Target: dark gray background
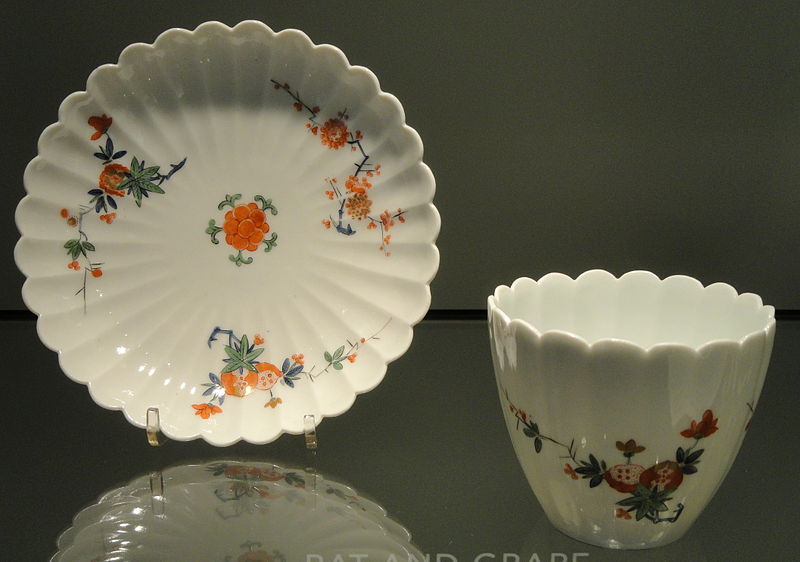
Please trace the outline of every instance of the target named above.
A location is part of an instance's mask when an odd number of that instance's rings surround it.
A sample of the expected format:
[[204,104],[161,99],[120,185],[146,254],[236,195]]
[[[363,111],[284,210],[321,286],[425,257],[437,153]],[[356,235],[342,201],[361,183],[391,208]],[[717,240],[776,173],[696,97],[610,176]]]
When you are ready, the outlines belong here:
[[115,60],[126,44],[151,41],[167,27],[192,27],[213,18],[231,25],[248,18],[261,19],[276,30],[293,27],[306,31],[314,42],[340,46],[352,62],[375,71],[384,90],[397,95],[405,107],[408,123],[420,132],[438,186],[435,202],[442,216],[440,273],[432,286],[434,309],[482,308],[492,288],[522,275],[537,277],[552,270],[574,275],[598,266],[619,274],[631,269],[649,269],[662,276],[677,273],[693,275],[705,283],[725,280],[741,291],[759,292],[767,303],[786,309],[800,309],[797,218],[800,213],[800,50],[800,4],[791,1],[674,3],[670,2],[389,2],[4,2],[7,21],[0,42],[5,78],[1,89],[4,194],[0,237],[6,257],[0,289],[0,309],[24,309],[19,293],[22,280],[10,257],[17,236],[11,216],[22,189],[22,170],[35,153],[40,130],[57,119],[57,106],[70,92],[83,89],[91,69]]
[[[232,25],[246,18],[260,19],[275,29],[301,28],[316,42],[341,47],[352,63],[368,66],[404,105],[408,123],[421,133],[438,188],[435,202],[442,215],[441,268],[432,288],[434,309],[483,309],[486,296],[497,284],[556,270],[572,274],[600,266],[618,274],[633,268],[694,275],[706,283],[723,280],[785,310],[800,310],[797,218],[800,213],[800,4],[791,1],[674,3],[670,2],[285,2],[2,2],[6,22],[0,42],[4,81],[0,93],[3,181],[0,249],[7,256],[0,277],[0,311],[22,310],[19,275],[10,256],[17,234],[11,217],[22,192],[22,174],[42,129],[57,119],[57,106],[70,92],[83,89],[91,69],[116,60],[123,47],[136,41],[152,42],[161,31],[174,26],[190,28],[212,18]],[[103,493],[149,471],[184,462],[236,458],[313,466],[373,497],[410,530],[423,552],[450,552],[467,561],[480,552],[537,554],[590,552],[590,560],[790,560],[800,547],[794,508],[800,495],[791,460],[799,435],[790,420],[796,415],[800,321],[779,321],[775,352],[756,418],[733,469],[708,508],[683,540],[659,550],[639,552],[605,551],[567,539],[549,526],[525,481],[502,423],[491,368],[485,322],[422,322],[409,352],[391,365],[384,384],[357,400],[349,414],[323,422],[318,457],[308,460],[299,436],[286,436],[263,448],[242,443],[222,451],[200,441],[149,448],[141,431],[93,403],[86,389],[62,376],[55,356],[38,343],[33,322],[0,318],[0,347],[10,369],[6,376],[3,521],[13,523],[3,548],[18,560],[42,560],[55,551],[55,539],[78,511]]]

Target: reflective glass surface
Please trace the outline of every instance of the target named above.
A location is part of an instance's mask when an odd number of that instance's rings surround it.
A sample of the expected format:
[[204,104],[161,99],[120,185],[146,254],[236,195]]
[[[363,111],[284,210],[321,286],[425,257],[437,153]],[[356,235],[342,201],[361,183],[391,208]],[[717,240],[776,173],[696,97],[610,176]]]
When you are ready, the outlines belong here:
[[[5,551],[20,560],[45,560],[57,551],[56,541],[80,512],[111,492],[129,489],[136,481],[144,491],[153,473],[165,476],[166,497],[174,499],[177,485],[169,477],[182,465],[257,467],[249,477],[244,469],[223,470],[205,492],[242,493],[249,509],[260,509],[278,487],[284,502],[287,491],[302,499],[316,492],[320,502],[341,502],[340,508],[359,511],[357,496],[379,514],[383,508],[394,521],[358,524],[409,530],[414,546],[404,550],[372,550],[372,560],[404,559],[396,552],[416,552],[438,561],[621,560],[717,560],[736,559],[789,560],[800,549],[795,516],[800,487],[793,475],[793,458],[800,442],[795,425],[800,351],[800,321],[779,321],[772,361],[758,408],[739,455],[712,502],[683,539],[660,549],[631,552],[609,551],[579,543],[559,533],[548,523],[517,463],[501,415],[490,359],[485,321],[425,321],[417,327],[410,351],[391,365],[384,381],[373,391],[359,397],[346,415],[322,421],[318,429],[319,448],[312,454],[306,450],[303,435],[287,435],[264,447],[242,443],[218,449],[202,441],[166,442],[161,448],[148,446],[144,431],[130,425],[121,414],[96,407],[85,388],[61,375],[56,355],[39,344],[33,321],[0,322],[6,359],[4,419],[8,421],[4,454],[5,495],[1,506],[6,527]],[[280,544],[258,544],[255,536],[226,551],[231,560],[279,560]],[[340,560],[358,560],[373,543],[357,534],[339,552]],[[296,480],[270,480],[270,465],[299,470],[305,485],[292,492]],[[295,531],[319,540],[321,522],[311,519],[306,527],[300,521]],[[135,512],[119,510],[109,519],[106,508],[93,508],[97,519],[119,521]],[[305,560],[333,560],[331,553]],[[366,514],[356,514],[348,522],[365,520]],[[154,554],[129,559],[157,560]],[[326,482],[343,493],[328,492]]]

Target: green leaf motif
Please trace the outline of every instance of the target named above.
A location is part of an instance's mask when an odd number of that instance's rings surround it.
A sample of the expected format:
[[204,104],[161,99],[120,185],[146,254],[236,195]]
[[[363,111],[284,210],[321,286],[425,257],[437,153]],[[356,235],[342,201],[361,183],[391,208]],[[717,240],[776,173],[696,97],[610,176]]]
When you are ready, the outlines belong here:
[[269,210],[273,216],[278,214],[277,208],[273,205],[271,199],[266,199],[259,194],[254,196],[254,200],[259,202],[263,211]]
[[536,453],[540,453],[542,449],[542,441],[541,439],[537,437],[534,441],[534,448]]
[[343,368],[342,363],[340,362],[334,362],[332,365],[335,370],[342,370]]
[[227,362],[221,373],[225,373],[234,371],[238,369],[244,369],[253,372],[258,372],[254,364],[255,359],[263,353],[264,348],[255,348],[251,351],[248,351],[250,346],[248,338],[245,334],[238,345],[234,343],[234,347],[229,346],[225,346],[225,351],[228,356]]
[[140,172],[140,176],[150,178],[154,176],[158,173],[160,167],[158,166],[153,166],[145,169]]
[[229,260],[235,263],[236,266],[239,267],[244,264],[245,265],[250,265],[253,261],[253,257],[244,257],[242,251],[240,250],[237,255],[229,255]]
[[159,186],[149,180],[159,172],[159,166],[152,166],[144,169],[138,159],[134,156],[131,163],[131,171],[123,181],[119,184],[119,189],[123,190],[127,190],[128,194],[133,196],[138,207],[141,207],[143,197],[148,192],[163,194],[166,192]]
[[211,219],[208,224],[208,228],[206,228],[205,233],[210,235],[212,243],[216,245],[219,244],[219,240],[215,237],[223,230],[221,227],[216,226],[215,220]]
[[696,451],[695,451],[688,455],[685,459],[685,464],[692,464],[698,462],[699,457],[703,454],[704,450],[705,449],[700,449]]
[[251,361],[253,361],[259,356],[263,353],[264,349],[262,348],[257,348],[252,351],[253,352],[248,353],[245,359],[247,361],[253,362]]
[[218,204],[218,210],[223,210],[226,206],[230,206],[231,208],[235,208],[235,202],[243,196],[240,194],[227,194],[224,200]]
[[329,362],[330,364],[333,360],[333,358],[329,352],[325,351],[324,353],[324,357],[325,361]]
[[262,242],[264,245],[264,251],[269,252],[277,245],[277,241],[278,237],[277,233],[272,233],[271,237],[268,239],[265,238]]
[[341,345],[335,352],[333,356],[334,360],[339,359],[343,354],[345,347],[344,345]]
[[305,480],[295,472],[287,472],[284,476],[286,483],[291,485],[298,484],[305,484]]
[[147,191],[156,193],[161,194],[165,194],[165,191],[158,185],[147,180],[141,179],[140,181],[142,189]]
[[649,489],[638,482],[636,490],[632,492],[632,496],[616,502],[616,505],[636,509],[636,517],[637,522],[646,517],[652,520],[656,520],[658,513],[666,511],[670,508],[665,503],[673,498],[669,495],[676,490],[673,488],[657,491],[656,488]]
[[237,370],[244,367],[239,360],[234,360],[226,364],[220,372],[222,374],[223,374]]

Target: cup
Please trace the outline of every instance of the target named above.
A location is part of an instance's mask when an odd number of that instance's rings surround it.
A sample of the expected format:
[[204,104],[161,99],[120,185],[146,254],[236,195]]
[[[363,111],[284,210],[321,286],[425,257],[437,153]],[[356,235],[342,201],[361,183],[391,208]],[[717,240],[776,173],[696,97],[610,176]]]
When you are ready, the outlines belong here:
[[535,494],[551,523],[560,531],[583,542],[608,548],[635,549],[656,547],[677,540],[690,528],[719,487],[739,450],[765,379],[775,333],[774,307],[764,305],[756,294],[739,294],[728,284],[716,283],[706,287],[688,276],[659,277],[647,271],[632,271],[617,278],[605,270],[591,270],[574,279],[555,272],[536,280],[519,278],[510,286],[499,286],[488,300],[489,331],[496,380],[506,423],[517,457]]

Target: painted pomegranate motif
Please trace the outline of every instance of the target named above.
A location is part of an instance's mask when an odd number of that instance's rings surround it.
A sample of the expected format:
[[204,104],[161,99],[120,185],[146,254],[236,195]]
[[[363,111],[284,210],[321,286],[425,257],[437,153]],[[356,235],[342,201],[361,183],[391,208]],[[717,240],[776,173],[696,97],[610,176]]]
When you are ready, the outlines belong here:
[[[303,376],[312,381],[318,376],[329,371],[342,371],[345,367],[345,363],[356,363],[360,347],[378,336],[389,323],[385,325],[371,336],[359,338],[341,345],[335,351],[323,351],[323,358],[326,363],[318,371],[315,365],[306,371],[304,353],[293,353],[277,365],[266,361],[259,361],[264,355],[266,340],[259,334],[237,336],[233,330],[214,327],[207,341],[209,349],[222,333],[227,336],[227,343],[224,347],[227,357],[223,360],[225,365],[218,374],[213,372],[208,373],[208,382],[202,383],[202,395],[208,401],[191,405],[196,414],[204,420],[223,412],[222,406],[228,396],[245,397],[257,390],[269,392],[269,397],[263,407],[274,409],[284,402],[283,398],[275,395],[277,383],[292,389]],[[274,478],[279,479],[281,474],[275,473]],[[254,477],[261,478],[257,473]]]
[[258,381],[258,374],[253,372],[248,371],[243,373],[233,372],[223,373],[220,377],[221,383],[225,390],[226,394],[241,397],[249,395],[257,385]]
[[658,492],[668,489],[675,489],[682,483],[684,472],[680,465],[673,461],[664,461],[651,467],[643,472],[639,480],[642,485],[649,489],[655,488]]
[[269,390],[284,376],[280,369],[271,363],[262,362],[255,365],[258,371],[256,389],[261,390]]
[[[616,442],[616,448],[626,459],[625,463],[608,467],[605,460],[590,453],[587,458],[580,458],[575,438],[567,442],[543,433],[533,417],[511,403],[507,392],[501,387],[517,425],[524,435],[533,440],[533,451],[537,454],[541,453],[545,442],[564,449],[567,453],[559,459],[570,458],[576,467],[569,463],[564,465],[563,473],[573,480],[587,480],[590,488],[595,488],[605,481],[614,489],[627,496],[615,502],[616,510],[613,515],[616,519],[641,521],[647,520],[655,524],[676,522],[685,508],[684,503],[678,501],[674,508],[670,505],[673,493],[682,484],[684,476],[697,473],[700,459],[707,449],[699,447],[701,441],[719,431],[718,420],[711,409],[704,410],[700,420],[690,420],[689,427],[679,432],[682,437],[695,440],[689,447],[678,446],[675,452],[675,460],[664,460],[646,469],[641,465],[630,462],[633,457],[645,451],[646,447],[631,439]],[[748,407],[752,414],[752,405],[748,403]]]
[[220,379],[223,387],[225,388],[226,394],[241,397],[247,396],[254,390],[269,390],[279,381],[283,374],[275,365],[266,362],[262,362],[255,365],[258,372],[247,371],[243,373],[232,372],[221,374]]
[[233,478],[241,477],[245,475],[247,471],[246,467],[239,465],[233,465],[231,466],[226,466],[224,469],[224,473],[226,477]]
[[631,493],[636,489],[636,485],[640,482],[640,476],[646,471],[643,466],[636,464],[618,464],[608,469],[604,476],[607,483],[616,490],[622,493]]
[[273,482],[279,481],[283,479],[283,474],[275,470],[263,469],[265,470],[260,470],[258,476],[259,480]]

